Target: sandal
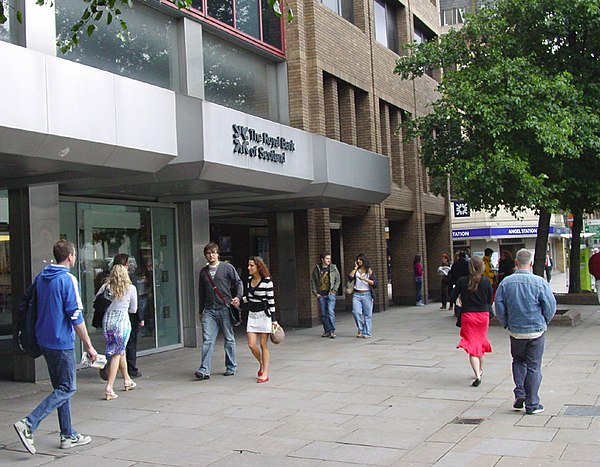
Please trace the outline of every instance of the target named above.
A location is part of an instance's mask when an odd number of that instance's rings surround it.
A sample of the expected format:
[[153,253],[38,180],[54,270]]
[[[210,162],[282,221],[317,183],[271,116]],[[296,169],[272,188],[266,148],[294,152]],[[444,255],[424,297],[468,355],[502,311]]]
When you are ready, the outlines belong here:
[[137,385],[134,381],[130,380],[131,381],[126,381],[124,384],[124,390],[127,391],[135,389],[137,386]]
[[118,396],[111,387],[107,386],[105,390],[105,400],[109,401],[118,398]]

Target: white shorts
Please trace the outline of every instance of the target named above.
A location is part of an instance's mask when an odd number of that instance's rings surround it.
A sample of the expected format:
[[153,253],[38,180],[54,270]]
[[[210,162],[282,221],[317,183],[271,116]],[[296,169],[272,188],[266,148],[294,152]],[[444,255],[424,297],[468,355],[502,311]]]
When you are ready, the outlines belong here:
[[256,333],[266,333],[270,334],[272,330],[272,321],[270,317],[267,317],[264,311],[256,312],[250,311],[248,316],[247,327],[247,332]]

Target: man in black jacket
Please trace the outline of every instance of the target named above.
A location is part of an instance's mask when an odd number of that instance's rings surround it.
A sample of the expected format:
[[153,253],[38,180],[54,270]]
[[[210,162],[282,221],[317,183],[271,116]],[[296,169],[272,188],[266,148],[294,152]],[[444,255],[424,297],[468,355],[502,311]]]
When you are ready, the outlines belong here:
[[[469,268],[468,270],[469,262],[467,259],[465,251],[460,251],[457,259],[452,265],[449,274],[449,284],[453,290],[459,278],[465,276],[469,276]],[[453,306],[452,302],[450,304],[450,310]],[[457,314],[455,309],[455,311],[455,317]]]

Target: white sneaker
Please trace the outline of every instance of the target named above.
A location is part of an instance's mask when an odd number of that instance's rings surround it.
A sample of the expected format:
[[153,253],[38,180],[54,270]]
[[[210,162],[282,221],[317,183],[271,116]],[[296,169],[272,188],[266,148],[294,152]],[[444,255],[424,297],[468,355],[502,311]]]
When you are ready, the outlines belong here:
[[30,428],[25,419],[23,419],[18,421],[13,425],[22,443],[29,453],[34,454],[37,452],[34,446],[34,442],[33,435]]
[[86,445],[90,443],[92,438],[89,436],[78,434],[72,437],[61,437],[60,442],[60,449],[69,449],[74,447]]

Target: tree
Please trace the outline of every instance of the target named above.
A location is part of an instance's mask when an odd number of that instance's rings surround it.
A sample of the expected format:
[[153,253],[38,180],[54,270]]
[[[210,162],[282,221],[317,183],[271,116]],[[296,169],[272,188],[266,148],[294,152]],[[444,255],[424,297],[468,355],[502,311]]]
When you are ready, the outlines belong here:
[[[69,37],[57,40],[57,46],[62,53],[68,53],[79,44],[80,37],[85,33],[89,38],[97,29],[96,22],[105,20],[107,25],[111,25],[113,21],[119,24],[120,30],[115,34],[121,41],[126,42],[127,23],[121,17],[123,8],[130,8],[133,4],[133,0],[83,0],[84,7],[79,20],[75,21],[71,27]],[[180,9],[188,9],[196,5],[195,0],[167,0]],[[13,8],[0,0],[0,26],[8,21],[8,9]],[[278,17],[283,16],[280,0],[266,0]],[[293,21],[294,15],[289,5],[285,1],[285,9],[288,22]],[[18,22],[22,23],[23,16],[21,10],[15,10],[15,16]],[[36,4],[42,6],[48,4],[53,4],[53,0],[36,0]],[[222,4],[227,5],[226,0]]]
[[[502,205],[515,215],[529,207],[541,213],[537,239],[535,273],[542,274],[548,236],[550,212],[559,208],[580,212],[600,207],[599,150],[600,145],[598,103],[600,95],[598,54],[600,50],[600,5],[597,0],[499,0],[492,6],[483,7],[468,17],[462,29],[452,30],[437,41],[407,45],[407,54],[398,60],[395,70],[403,79],[418,79],[426,68],[443,68],[444,72],[438,88],[440,96],[427,115],[417,116],[407,123],[408,138],[419,138],[422,144],[422,159],[432,177],[446,177],[452,173],[453,189],[474,208],[496,212]],[[580,270],[571,266],[571,274]]]

